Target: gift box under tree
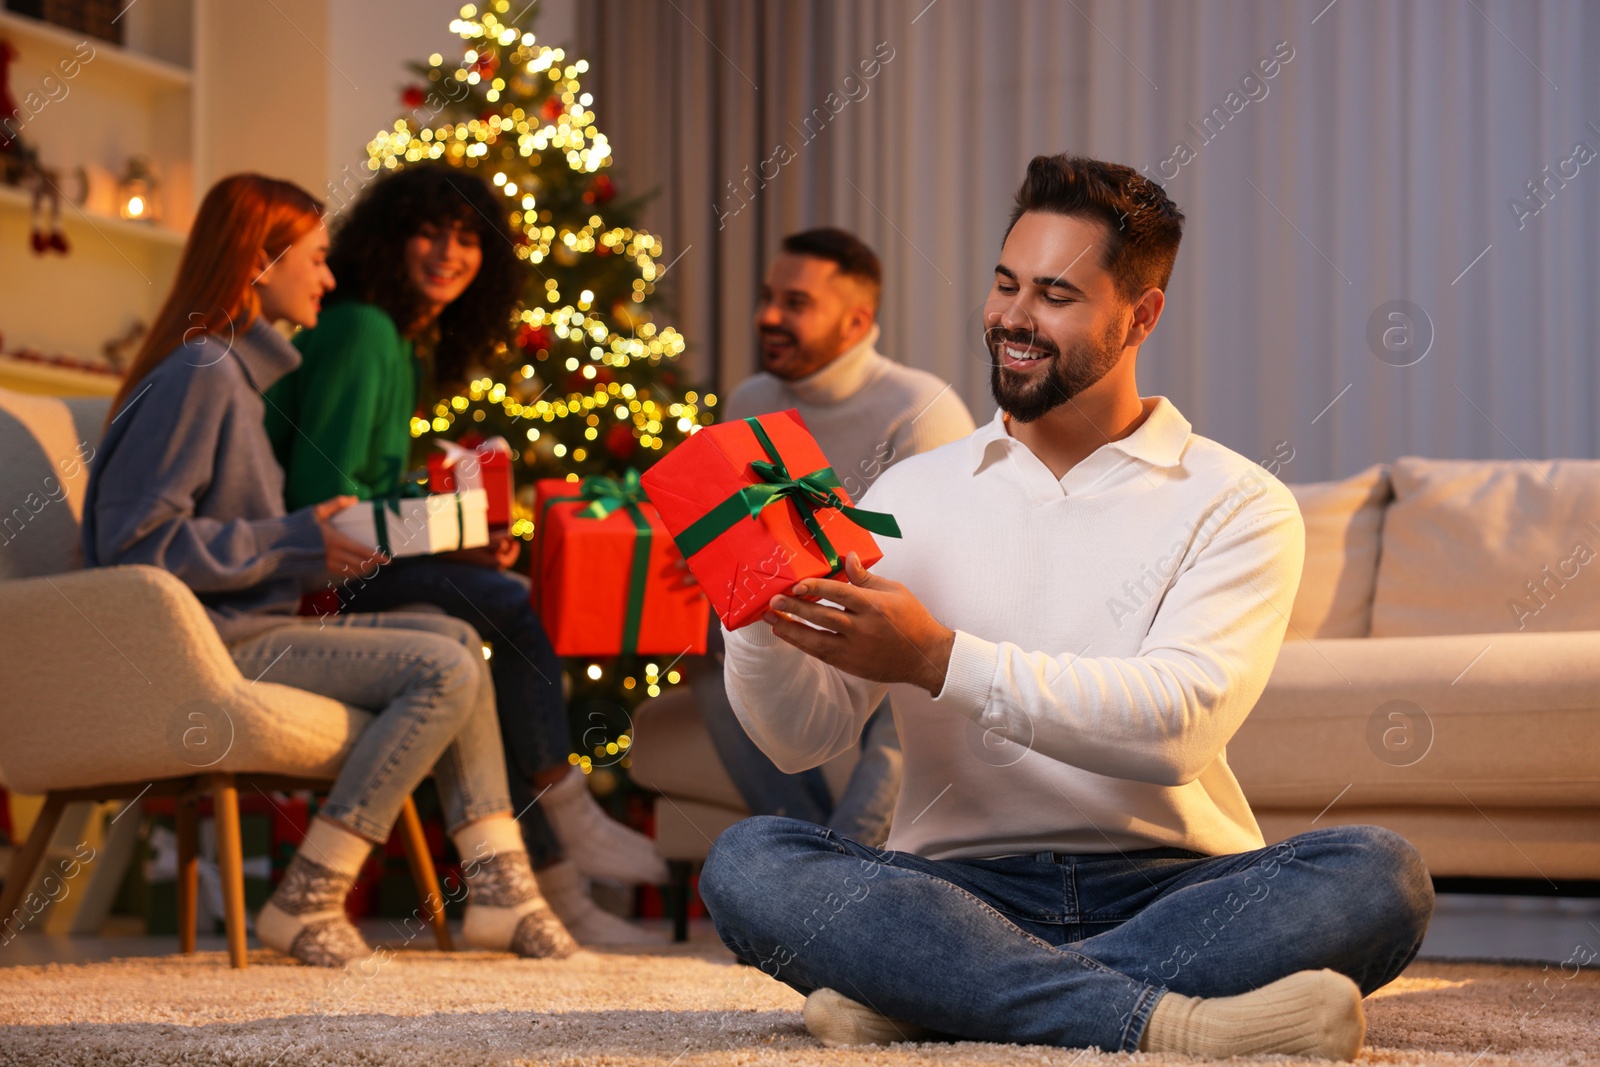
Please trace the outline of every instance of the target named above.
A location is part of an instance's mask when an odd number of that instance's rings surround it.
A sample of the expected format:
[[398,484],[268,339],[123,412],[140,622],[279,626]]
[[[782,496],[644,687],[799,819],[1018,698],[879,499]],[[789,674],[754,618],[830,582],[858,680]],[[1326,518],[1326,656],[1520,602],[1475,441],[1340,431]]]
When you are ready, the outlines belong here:
[[577,483],[547,478],[536,483],[537,542],[532,561],[533,601],[558,654],[565,656],[662,655],[702,654],[705,649],[710,610],[705,597],[690,579],[674,541],[644,493],[637,472],[630,470],[621,479],[593,475]]
[[732,631],[759,619],[773,597],[804,578],[831,576],[841,570],[843,557],[854,551],[866,567],[883,556],[869,531],[895,537],[901,536],[893,516],[856,508],[797,411],[791,410],[703,428],[655,464],[642,478],[647,492],[721,621]]
[[436,495],[477,489],[483,490],[486,498],[486,520],[490,532],[503,534],[511,525],[514,500],[514,486],[511,462],[511,448],[503,437],[493,437],[471,449],[442,438],[434,442],[442,452],[429,456],[427,464],[429,490]]

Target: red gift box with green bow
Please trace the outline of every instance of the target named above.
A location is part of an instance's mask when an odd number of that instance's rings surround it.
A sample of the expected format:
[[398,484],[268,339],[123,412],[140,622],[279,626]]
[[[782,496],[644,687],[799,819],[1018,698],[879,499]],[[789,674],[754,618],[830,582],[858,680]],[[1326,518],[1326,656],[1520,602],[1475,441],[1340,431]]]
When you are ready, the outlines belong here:
[[558,654],[570,657],[702,654],[705,650],[709,619],[707,599],[686,573],[681,555],[643,489],[637,471],[630,470],[622,477],[590,476],[577,483],[552,478],[536,482],[536,544],[532,557],[533,601]]
[[844,557],[855,551],[864,567],[873,565],[883,556],[871,534],[900,537],[899,527],[891,515],[856,508],[797,411],[792,410],[702,428],[651,467],[642,477],[645,488],[723,624],[732,631],[760,619],[773,597],[805,578],[833,576],[842,570]]

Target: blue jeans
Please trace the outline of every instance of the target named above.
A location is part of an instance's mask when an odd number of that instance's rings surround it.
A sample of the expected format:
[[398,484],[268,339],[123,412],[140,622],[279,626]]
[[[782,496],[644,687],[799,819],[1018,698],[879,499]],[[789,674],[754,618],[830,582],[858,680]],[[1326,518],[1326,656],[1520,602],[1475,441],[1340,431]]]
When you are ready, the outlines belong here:
[[447,830],[510,810],[503,755],[495,722],[490,683],[475,630],[457,620],[430,613],[335,616],[321,622],[311,617],[266,632],[230,647],[230,655],[245,677],[304,689],[375,713],[350,750],[320,813],[379,845],[387,839],[404,800],[430,772],[434,774]]
[[724,942],[737,956],[804,994],[827,987],[885,1014],[964,1039],[1134,1051],[1157,1001],[1167,991],[1210,998],[1247,992],[1299,970],[1330,968],[1347,975],[1368,994],[1394,979],[1416,955],[1433,909],[1432,883],[1419,855],[1402,837],[1378,827],[1344,826],[1315,830],[1256,851],[1212,857],[1174,848],[1087,855],[1035,854],[992,859],[939,861],[866,847],[810,823],[758,816],[736,824],[719,837],[701,875],[700,893]]
[[382,612],[426,602],[473,626],[492,647],[491,670],[513,808],[518,816],[530,857],[536,867],[545,867],[561,858],[561,849],[543,813],[535,804],[534,774],[556,767],[566,768],[572,747],[566,706],[562,691],[562,665],[531,603],[528,581],[520,575],[441,556],[398,557],[369,577],[350,580],[340,590],[345,612]]
[[876,846],[886,841],[902,778],[903,758],[896,726],[887,697],[873,713],[863,730],[859,759],[841,796],[836,801],[820,767],[793,774],[781,771],[747,734],[728,700],[722,667],[722,634],[714,619],[706,657],[691,670],[691,685],[697,705],[720,760],[753,815],[783,815],[829,827],[844,837]]

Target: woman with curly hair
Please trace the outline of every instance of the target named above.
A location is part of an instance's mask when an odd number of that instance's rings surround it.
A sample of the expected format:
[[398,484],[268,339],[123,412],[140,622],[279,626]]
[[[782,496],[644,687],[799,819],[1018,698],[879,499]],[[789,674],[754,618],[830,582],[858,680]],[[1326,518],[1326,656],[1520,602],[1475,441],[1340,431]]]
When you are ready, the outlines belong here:
[[[345,493],[367,500],[397,492],[410,462],[410,424],[421,404],[464,379],[508,333],[524,268],[517,258],[502,198],[477,176],[442,165],[421,165],[380,179],[356,201],[335,231],[328,263],[339,285],[316,327],[295,338],[304,364],[272,388],[266,426],[286,475],[285,500],[290,508]],[[589,793],[583,776],[565,757],[572,750],[558,658],[530,601],[527,580],[506,570],[516,559],[518,542],[507,536],[487,548],[394,559],[340,589],[343,611],[375,612],[427,603],[474,625],[493,648],[491,666],[513,800],[545,899],[581,944],[636,944],[655,939],[594,906],[583,877],[629,883],[664,881],[666,870],[649,839],[608,818]]]
[[295,615],[303,581],[362,568],[373,550],[339,532],[331,518],[356,500],[341,491],[285,512],[280,471],[263,428],[263,392],[301,362],[274,322],[313,328],[333,279],[324,263],[328,245],[322,204],[296,185],[254,174],[237,174],[217,182],[199,205],[172,287],[123,382],[93,464],[82,514],[83,550],[88,567],[140,564],[165,568],[195,591],[241,674],[332,698],[374,713],[351,745],[323,806],[254,927],[261,942],[311,965],[339,967],[373,955],[345,914],[344,901],[374,845],[384,843],[408,795],[430,772],[436,780],[447,827],[461,856],[469,892],[463,935],[472,945],[539,957],[570,956],[576,946],[542,899],[512,813],[490,679],[474,627],[440,614],[403,612],[337,618],[325,627]]

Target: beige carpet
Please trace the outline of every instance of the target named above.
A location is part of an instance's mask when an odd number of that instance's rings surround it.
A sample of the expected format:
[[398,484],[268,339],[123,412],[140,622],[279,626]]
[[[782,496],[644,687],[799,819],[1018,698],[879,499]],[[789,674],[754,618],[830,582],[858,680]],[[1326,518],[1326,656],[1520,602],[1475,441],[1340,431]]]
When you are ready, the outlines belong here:
[[[219,954],[0,969],[0,1064],[361,1064],[648,1064],[670,1067],[743,1064],[1136,1064],[1196,1063],[1183,1057],[1126,1056],[1047,1048],[978,1044],[906,1045],[870,1050],[823,1050],[801,1026],[799,995],[749,968],[736,966],[719,946],[701,943],[639,955],[586,953],[562,963],[530,962],[493,954],[404,952],[363,974],[346,978],[300,966],[266,951],[254,953],[247,971],[231,972]],[[1600,1064],[1600,973],[1588,970],[1569,977],[1556,968],[1420,963],[1368,1001],[1369,1039],[1364,1064],[1500,1067],[1516,1064]]]

